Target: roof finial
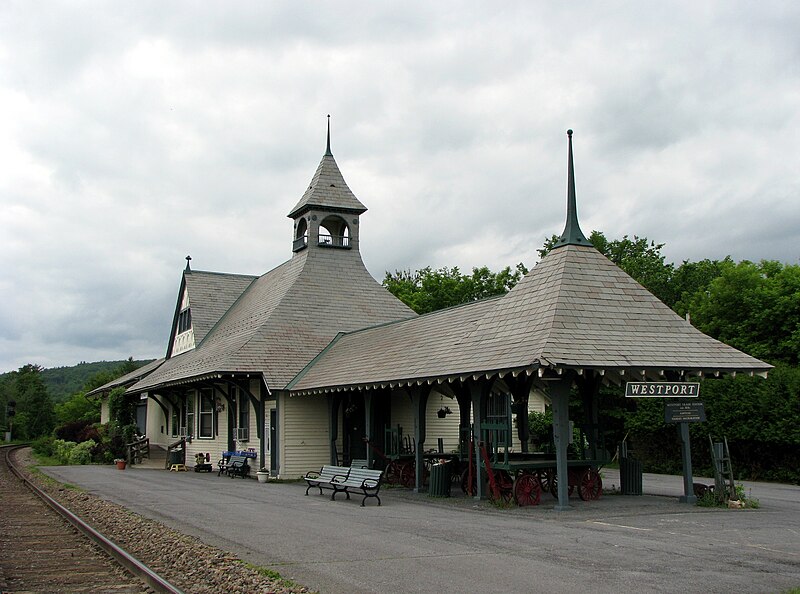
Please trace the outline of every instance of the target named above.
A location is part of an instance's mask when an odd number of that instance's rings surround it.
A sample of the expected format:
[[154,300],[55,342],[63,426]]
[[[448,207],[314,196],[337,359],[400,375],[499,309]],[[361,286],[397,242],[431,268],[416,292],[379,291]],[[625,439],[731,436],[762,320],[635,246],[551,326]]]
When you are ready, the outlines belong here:
[[187,255],[186,258],[185,258],[187,262],[186,266],[185,271],[190,272],[191,270],[190,266],[190,262],[192,259],[193,258],[189,255]]
[[578,222],[576,201],[572,141],[573,130],[567,130],[568,140],[568,177],[567,200],[567,216],[564,231],[558,240],[553,246],[554,248],[564,245],[591,245],[581,230]]
[[330,114],[328,114],[327,117],[327,144],[325,156],[332,156],[330,140]]

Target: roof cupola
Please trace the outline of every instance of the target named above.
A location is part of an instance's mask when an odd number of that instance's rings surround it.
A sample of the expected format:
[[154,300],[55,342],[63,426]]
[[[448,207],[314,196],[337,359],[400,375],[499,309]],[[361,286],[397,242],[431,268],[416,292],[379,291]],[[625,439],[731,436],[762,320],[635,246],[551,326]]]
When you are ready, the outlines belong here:
[[331,152],[330,123],[330,114],[328,116],[326,151],[304,195],[287,216],[294,219],[294,233],[293,252],[299,252],[308,248],[358,249],[358,234],[359,216],[367,209],[354,195],[347,185]]

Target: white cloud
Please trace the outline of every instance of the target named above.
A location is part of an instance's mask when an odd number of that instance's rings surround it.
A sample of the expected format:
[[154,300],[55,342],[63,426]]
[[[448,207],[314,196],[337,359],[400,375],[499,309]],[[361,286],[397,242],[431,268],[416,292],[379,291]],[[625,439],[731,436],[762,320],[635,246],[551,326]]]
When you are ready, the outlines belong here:
[[550,5],[535,3],[317,3],[291,2],[215,4],[142,2],[130,3],[7,3],[0,7],[0,285],[0,371],[30,362],[58,365],[103,358],[154,357],[163,354],[184,256],[192,254],[194,268],[259,274],[290,256],[291,223],[285,216],[303,192],[324,150],[325,114],[332,113],[333,151],[351,188],[370,210],[363,218],[361,251],[375,277],[397,268],[533,264],[542,241],[563,227],[566,174],[566,127],[574,128],[579,211],[583,230],[599,229],[611,237],[638,234],[665,243],[668,259],[738,258],[798,261],[800,150],[800,9],[792,2],[625,3]]

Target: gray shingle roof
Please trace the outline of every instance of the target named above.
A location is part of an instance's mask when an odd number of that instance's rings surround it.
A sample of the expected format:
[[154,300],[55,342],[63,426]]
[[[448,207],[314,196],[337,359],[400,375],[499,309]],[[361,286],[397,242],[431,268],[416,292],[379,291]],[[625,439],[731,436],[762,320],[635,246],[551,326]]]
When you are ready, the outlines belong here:
[[576,368],[720,371],[765,371],[771,366],[699,332],[591,246],[564,245],[548,254],[513,290],[503,297],[438,312],[407,321],[342,336],[290,386],[296,392],[350,385],[365,385],[418,378],[424,379],[544,366]]
[[239,372],[262,373],[271,389],[281,388],[324,348],[337,333],[413,316],[413,312],[392,295],[369,275],[357,250],[307,249],[294,255],[290,260],[254,281],[193,350],[168,359],[160,369],[134,386],[131,391],[142,391],[220,372]]
[[184,272],[184,277],[189,296],[189,300],[192,316],[192,326],[196,344],[202,341],[208,332],[257,277],[252,275],[243,275],[189,270]]
[[117,387],[131,385],[149,374],[164,362],[164,357],[150,362],[140,367],[133,371],[92,390],[86,394],[87,397],[108,392]]
[[334,158],[331,154],[325,154],[322,159],[314,175],[308,188],[298,203],[287,215],[292,218],[313,207],[317,207],[329,210],[342,210],[359,214],[364,212],[368,209],[357,199],[348,186],[344,179]]

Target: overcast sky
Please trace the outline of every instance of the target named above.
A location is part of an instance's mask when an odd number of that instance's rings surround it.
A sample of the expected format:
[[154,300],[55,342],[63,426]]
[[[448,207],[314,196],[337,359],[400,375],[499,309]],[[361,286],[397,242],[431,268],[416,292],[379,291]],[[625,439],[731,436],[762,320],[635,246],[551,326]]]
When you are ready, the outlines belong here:
[[32,362],[48,367],[105,359],[162,357],[187,253],[194,269],[262,275],[291,256],[292,222],[285,216],[304,192],[325,150],[326,113],[332,115],[332,150],[349,186],[369,210],[361,219],[361,252],[368,268],[379,281],[387,270],[424,267],[534,265],[544,238],[563,230],[566,186],[566,128],[573,128],[579,217],[584,231],[601,230],[611,239],[636,234],[664,243],[668,262],[708,258],[773,259],[798,264],[800,253],[800,1],[574,2],[40,2],[6,0],[0,4],[0,372]]

